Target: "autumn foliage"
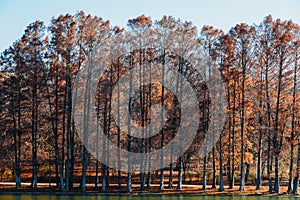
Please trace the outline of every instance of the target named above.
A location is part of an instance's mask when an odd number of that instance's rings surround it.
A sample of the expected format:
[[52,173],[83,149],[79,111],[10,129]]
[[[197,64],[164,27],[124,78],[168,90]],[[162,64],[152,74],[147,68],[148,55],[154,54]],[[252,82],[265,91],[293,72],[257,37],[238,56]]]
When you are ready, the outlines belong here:
[[[158,181],[161,190],[167,185],[172,188],[175,183],[180,190],[183,183],[190,183],[188,175],[193,184],[201,184],[205,190],[208,183],[222,191],[226,184],[232,189],[237,181],[240,190],[244,190],[246,184],[253,184],[258,189],[267,184],[270,192],[280,193],[280,184],[287,183],[289,193],[298,194],[300,167],[299,62],[300,56],[300,26],[292,21],[275,20],[269,15],[258,25],[239,24],[231,28],[228,33],[210,26],[205,26],[200,30],[191,22],[167,16],[155,21],[144,15],[128,20],[127,29],[113,25],[100,17],[88,15],[81,11],[74,15],[66,14],[52,19],[50,25],[46,27],[42,21],[32,22],[26,29],[23,36],[1,53],[0,66],[0,129],[1,145],[0,168],[13,170],[13,177],[16,183],[16,188],[20,188],[23,180],[30,181],[36,190],[38,181],[45,181],[45,176],[40,174],[43,168],[50,168],[47,172],[50,181],[54,182],[62,191],[71,191],[75,182],[80,184],[80,189],[85,192],[86,182],[93,183],[97,189],[101,184],[101,191],[105,192],[111,183],[117,184],[119,189],[126,183],[126,191],[130,193],[132,183],[139,184],[141,189],[151,186],[151,180]],[[199,103],[199,130],[190,148],[174,163],[167,168],[152,172],[136,174],[118,172],[103,164],[87,151],[83,144],[92,139],[87,130],[83,142],[79,139],[74,120],[73,103],[77,101],[73,85],[84,84],[76,79],[76,75],[85,69],[93,69],[100,61],[103,65],[103,76],[99,77],[98,92],[94,100],[100,127],[115,145],[129,151],[138,152],[152,151],[168,144],[179,130],[180,99],[160,84],[143,84],[143,80],[133,80],[132,85],[139,85],[139,91],[132,91],[131,117],[139,126],[144,127],[151,122],[151,117],[164,118],[163,114],[154,112],[153,105],[165,106],[167,118],[166,124],[156,136],[141,140],[127,136],[118,125],[120,119],[114,119],[112,112],[112,99],[122,100],[125,94],[120,92],[113,97],[112,91],[121,77],[130,69],[138,67],[141,73],[153,73],[169,66],[175,71],[183,75],[195,89]],[[209,91],[205,82],[211,78],[213,68],[221,73],[226,95],[226,120],[213,149],[202,157],[198,154],[209,126],[211,113]],[[116,164],[123,162],[121,158],[116,157]],[[24,173],[31,175],[29,180],[25,179]],[[143,134],[150,130],[145,129]]]

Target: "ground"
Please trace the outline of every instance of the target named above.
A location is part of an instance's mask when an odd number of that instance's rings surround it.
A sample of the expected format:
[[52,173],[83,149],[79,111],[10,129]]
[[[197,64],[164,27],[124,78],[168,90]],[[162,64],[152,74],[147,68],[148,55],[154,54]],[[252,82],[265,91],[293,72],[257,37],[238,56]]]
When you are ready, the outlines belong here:
[[[183,188],[180,190],[176,190],[176,185],[171,189],[166,187],[164,190],[160,190],[157,184],[151,185],[151,189],[146,189],[142,191],[139,189],[139,185],[135,184],[132,187],[132,192],[128,194],[125,191],[125,185],[123,185],[120,191],[114,184],[107,188],[107,194],[115,194],[117,193],[131,195],[145,195],[164,194],[168,195],[173,194],[182,194],[213,195],[286,195],[287,187],[282,185],[280,194],[268,194],[268,186],[264,186],[260,189],[256,191],[255,186],[246,186],[244,191],[239,191],[239,186],[235,186],[233,189],[229,189],[227,185],[224,192],[219,192],[217,188],[213,190],[209,184],[206,191],[201,189],[202,185],[183,185]],[[43,193],[51,193],[55,194],[60,193],[59,189],[53,186],[49,187],[49,185],[44,183],[38,185],[38,189],[34,190],[30,187],[30,183],[23,183],[22,188],[18,190],[14,188],[14,183],[10,182],[0,184],[1,190],[0,188],[0,193],[38,193],[36,194]],[[88,183],[86,192],[90,194],[100,193],[101,189],[101,184],[98,190],[95,189],[94,185]],[[79,185],[75,184],[75,188],[71,190],[71,194],[82,194],[79,189]]]

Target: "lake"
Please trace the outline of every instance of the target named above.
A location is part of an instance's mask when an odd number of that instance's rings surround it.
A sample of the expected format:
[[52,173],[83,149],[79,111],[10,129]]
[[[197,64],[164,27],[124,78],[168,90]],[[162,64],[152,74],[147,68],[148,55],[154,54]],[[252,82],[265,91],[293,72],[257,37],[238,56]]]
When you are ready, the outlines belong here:
[[152,196],[148,197],[144,196],[114,196],[92,195],[0,195],[0,200],[280,200],[295,200],[300,198],[298,197],[277,197],[255,196],[207,196],[187,195],[177,195],[179,196],[172,195]]

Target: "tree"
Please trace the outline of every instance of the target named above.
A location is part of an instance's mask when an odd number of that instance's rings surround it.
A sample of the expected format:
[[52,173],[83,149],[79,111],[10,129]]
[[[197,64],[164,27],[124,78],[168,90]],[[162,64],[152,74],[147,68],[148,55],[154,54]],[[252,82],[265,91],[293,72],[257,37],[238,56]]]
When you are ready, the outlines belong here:
[[[145,70],[145,62],[144,64],[145,57],[145,53],[150,46],[152,27],[152,22],[151,18],[143,15],[136,18],[128,20],[128,24],[127,24],[130,29],[131,33],[131,40],[128,42],[132,43],[133,48],[133,52],[137,52],[138,59],[137,64],[139,68],[139,83],[140,89],[139,100],[141,104],[140,109],[141,122],[142,132],[142,138],[141,148],[143,153],[145,146],[145,139],[144,141],[145,133],[145,110],[144,106],[146,98],[145,99],[145,94],[142,88],[144,84]],[[143,191],[145,184],[146,176],[144,164],[145,164],[145,158],[143,157],[140,162],[140,187]],[[161,169],[161,175],[160,188],[163,189],[163,169]],[[163,144],[163,139],[162,142]]]
[[[261,189],[263,177],[267,177],[269,192],[280,192],[280,176],[288,176],[288,193],[298,194],[300,167],[299,104],[299,26],[291,21],[273,20],[271,15],[266,16],[258,26],[252,26],[242,23],[232,28],[228,34],[209,26],[204,26],[200,31],[190,22],[166,16],[152,23],[151,18],[143,15],[128,21],[127,32],[124,28],[116,27],[112,28],[109,22],[99,17],[80,12],[75,15],[65,14],[52,19],[46,34],[43,22],[39,21],[29,24],[23,36],[0,55],[0,109],[1,165],[0,174],[4,168],[11,169],[16,183],[16,188],[21,188],[21,173],[24,165],[32,169],[31,178],[33,188],[37,188],[38,178],[44,179],[44,167],[50,168],[46,173],[50,184],[54,166],[56,186],[66,192],[72,189],[77,170],[81,170],[80,189],[85,192],[90,168],[95,169],[95,188],[106,192],[110,182],[117,183],[120,190],[124,174],[119,170],[127,166],[126,192],[131,192],[133,183],[140,184],[140,190],[150,187],[153,163],[162,166],[155,173],[159,179],[160,190],[165,188],[165,178],[169,178],[168,187],[172,188],[177,180],[177,190],[182,189],[182,183],[188,183],[189,172],[193,167],[201,165],[203,156],[203,170],[198,174],[198,178],[203,180],[202,190],[206,190],[208,181],[212,183],[213,189],[217,187],[217,174],[219,170],[219,192],[224,190],[224,175],[229,183],[229,188],[233,188],[237,170],[240,169],[240,190],[244,190],[245,184],[250,182],[255,171],[256,189]],[[182,141],[189,135],[180,127],[184,110],[180,107],[191,97],[184,95],[183,88],[187,82],[194,88],[198,101],[199,112],[192,117],[199,119],[197,134],[189,148],[185,150],[173,142],[170,151],[163,150],[177,135]],[[222,97],[215,93],[226,92],[226,120],[223,127],[217,127],[218,122],[211,117],[216,110],[214,106],[223,108]],[[137,158],[132,156],[123,159],[121,150],[112,156],[111,151],[115,147],[110,144],[129,152],[148,153],[163,149],[156,158],[147,154]],[[215,72],[220,72],[225,88],[211,88],[215,77]],[[213,126],[213,142],[217,144],[210,153],[208,137]],[[81,112],[83,120],[83,130],[74,123]],[[93,154],[87,151],[94,143],[97,150],[104,149]],[[169,166],[169,174],[164,167],[166,159],[173,161]],[[90,115],[95,108],[98,120],[91,120]],[[151,125],[154,120],[159,131],[154,137],[151,133],[157,129]],[[122,108],[126,96],[129,95],[129,104]],[[118,81],[129,81],[121,88]],[[195,124],[186,120],[183,125],[191,126]],[[137,130],[141,138],[130,135]],[[118,167],[118,178],[114,180],[116,169]],[[100,138],[101,128],[106,137]],[[176,161],[175,154],[179,152],[180,156]],[[288,175],[281,167],[288,168]],[[166,86],[172,83],[172,91]],[[137,174],[141,178],[135,182]],[[85,79],[79,78],[85,74]],[[100,163],[101,155],[104,160]],[[113,168],[109,163],[114,163]]]
[[[54,96],[55,100],[55,128],[54,133],[57,165],[56,168],[56,178],[58,175],[58,167],[60,172],[60,186],[63,191],[68,191],[72,186],[73,179],[69,176],[73,177],[74,155],[74,133],[72,130],[72,88],[74,76],[79,67],[78,66],[81,58],[77,59],[78,53],[76,50],[77,39],[75,34],[77,22],[75,20],[73,16],[68,14],[64,16],[62,15],[56,19],[52,19],[51,25],[49,27],[51,34],[50,47],[52,51],[52,75],[54,76],[55,84]],[[62,141],[60,149],[59,144],[59,130],[62,130],[61,135]],[[62,124],[59,123],[60,119],[59,119],[62,115]],[[63,105],[60,111],[61,103]]]
[[42,79],[44,70],[42,68],[42,62],[41,58],[43,58],[43,54],[45,50],[44,45],[44,32],[45,28],[42,21],[36,21],[28,26],[20,42],[22,43],[23,47],[21,50],[22,56],[24,59],[24,63],[25,67],[29,68],[27,72],[30,77],[28,81],[30,81],[29,85],[31,93],[31,129],[32,151],[32,165],[33,169],[32,174],[32,186],[35,190],[37,187],[37,172],[38,168],[37,157],[37,144],[39,121],[39,114],[40,112],[38,106],[42,100],[41,93],[38,91],[43,91],[42,85],[44,87],[44,80]]
[[[14,163],[14,167],[16,174],[16,187],[17,189],[21,188],[21,119],[22,115],[21,114],[22,110],[21,109],[21,99],[25,98],[21,96],[21,91],[24,80],[23,79],[23,74],[22,70],[24,70],[20,53],[21,42],[17,41],[14,45],[7,50],[1,55],[2,67],[4,67],[5,72],[1,72],[1,91],[3,92],[1,100],[2,100],[1,105],[5,105],[4,102],[8,102],[9,106],[8,112],[6,117],[12,115],[14,131],[14,155],[15,159]],[[10,72],[16,74],[14,75],[10,75]],[[15,101],[17,103],[15,106]]]
[[[82,67],[86,67],[89,73],[97,73],[93,69],[100,61],[99,56],[97,56],[99,52],[103,50],[109,37],[109,34],[111,30],[109,21],[104,21],[102,18],[94,17],[90,15],[85,15],[83,11],[77,14],[78,27],[77,34],[80,39],[80,43],[79,44],[85,58],[86,65]],[[81,191],[85,191],[86,176],[87,164],[87,151],[88,145],[89,131],[88,129],[84,131],[84,145],[85,145],[83,153],[83,163],[81,185]],[[102,182],[102,192],[104,192],[106,183]],[[89,80],[87,80],[86,90],[89,90]],[[87,76],[92,78],[91,74]],[[103,178],[102,181],[106,180],[106,178]],[[86,117],[90,116],[88,113]],[[86,106],[88,106],[88,101]]]
[[[179,79],[180,74],[184,76],[184,75],[193,70],[188,66],[188,61],[195,56],[194,53],[198,51],[197,50],[199,47],[199,42],[197,32],[197,27],[192,24],[192,22],[188,21],[179,21],[178,19],[178,23],[175,30],[175,36],[174,34],[175,41],[174,52],[177,56],[178,61],[177,62],[178,68],[176,69],[178,72],[178,79],[177,79],[179,94],[179,95],[178,99],[180,103],[185,97],[182,96],[183,84],[183,79]],[[177,190],[180,190],[182,187],[182,177],[183,157],[183,153],[184,153],[181,146],[180,147],[180,154],[181,152],[178,162],[178,179]],[[183,133],[181,128],[180,127],[179,132],[180,137],[183,137]]]
[[279,159],[280,149],[282,144],[280,136],[280,113],[283,109],[281,101],[282,90],[284,89],[284,79],[288,74],[289,56],[290,46],[290,42],[294,37],[291,33],[291,29],[293,25],[291,21],[287,22],[282,22],[278,19],[275,23],[274,28],[276,45],[274,49],[278,56],[276,59],[278,64],[278,69],[276,99],[275,117],[274,126],[274,132],[273,143],[275,154],[275,176],[274,191],[279,194]]
[[254,53],[254,37],[256,33],[255,28],[243,23],[236,26],[230,30],[230,34],[233,36],[236,41],[235,50],[236,63],[241,69],[242,78],[241,81],[241,118],[240,122],[241,132],[241,160],[240,181],[240,190],[244,190],[245,180],[245,144],[245,132],[244,134],[245,128],[245,94],[246,74],[248,69],[252,66]]
[[[293,88],[293,92],[292,97],[293,95],[292,102],[292,117],[291,121],[292,125],[291,130],[291,156],[290,167],[289,188],[287,188],[293,191],[289,191],[287,192],[292,192],[293,194],[297,194],[298,192],[299,181],[300,163],[299,159],[300,153],[299,132],[297,135],[296,133],[297,121],[297,117],[296,113],[299,108],[296,102],[296,101],[299,96],[299,94],[297,95],[298,82],[297,82],[299,74],[298,75],[299,55],[299,46],[300,42],[298,38],[294,43],[294,69]],[[296,175],[293,182],[293,189],[290,182],[292,182],[293,168],[293,149],[295,145],[293,145],[297,142],[298,147],[297,158],[297,170]],[[297,28],[299,30],[298,25]]]
[[[208,77],[206,81],[208,80],[209,81],[208,85],[211,86],[212,84],[212,72],[216,66],[216,58],[220,59],[222,63],[223,61],[222,56],[220,52],[219,53],[217,49],[218,47],[218,43],[221,39],[223,35],[223,33],[221,30],[215,29],[211,26],[204,26],[201,31],[200,40],[201,38],[202,45],[204,49],[204,53],[207,57]],[[223,162],[222,153],[223,155],[222,148],[222,134],[220,134],[219,142],[220,148],[220,186],[219,190],[222,191],[224,190],[223,183],[223,175],[222,170]],[[204,170],[203,175],[203,184],[202,189],[205,190],[207,182],[206,177],[207,171],[207,149],[205,146],[204,158],[203,162],[204,166],[203,165]],[[213,164],[213,180],[213,188],[216,181],[216,172],[215,161]],[[215,150],[213,147],[213,158],[215,155]],[[208,145],[206,140],[204,145]],[[204,125],[208,127],[208,124]],[[205,109],[206,106],[202,107]],[[218,130],[221,131],[222,133],[222,130]],[[205,118],[202,119],[205,120]],[[205,122],[202,123],[205,124]],[[211,95],[213,94],[208,94]]]
[[[176,21],[173,17],[169,16],[162,16],[164,17],[160,20],[155,22],[156,27],[155,32],[157,35],[156,40],[157,46],[162,53],[162,61],[165,62],[167,53],[173,53],[168,51],[173,48],[171,47],[174,46],[174,38],[173,40],[174,33],[176,26]],[[169,188],[173,188],[173,163],[170,164],[169,181]],[[163,189],[163,169],[161,169],[161,173],[160,180],[161,178],[160,184],[160,188]],[[165,106],[163,105],[164,97],[164,91],[162,91],[161,102],[162,100],[162,106]],[[164,68],[166,63],[162,63],[162,67]],[[162,78],[163,79],[164,79],[164,73]],[[162,72],[164,72],[164,69],[162,69]],[[164,80],[162,80],[162,85],[164,81]],[[162,114],[162,119],[163,119],[163,112]],[[164,134],[162,131],[162,135]],[[161,142],[164,143],[164,141]],[[163,159],[163,157],[160,158]],[[172,157],[171,160],[173,160]],[[164,124],[163,120],[162,121]],[[164,139],[163,137],[162,140]]]
[[266,132],[268,140],[267,159],[267,172],[269,189],[269,193],[273,192],[272,191],[271,166],[271,162],[272,158],[271,151],[271,136],[272,132],[271,123],[272,123],[271,118],[271,112],[272,114],[271,105],[271,98],[270,85],[272,84],[270,76],[270,74],[272,71],[273,60],[272,57],[273,45],[274,43],[272,42],[273,38],[272,31],[271,32],[273,25],[273,20],[271,16],[267,16],[264,20],[260,25],[258,29],[259,35],[260,52],[259,55],[259,62],[263,69],[264,75],[263,73],[264,79],[265,96],[264,100],[266,104],[267,116],[265,117],[265,121],[264,123],[266,128]]

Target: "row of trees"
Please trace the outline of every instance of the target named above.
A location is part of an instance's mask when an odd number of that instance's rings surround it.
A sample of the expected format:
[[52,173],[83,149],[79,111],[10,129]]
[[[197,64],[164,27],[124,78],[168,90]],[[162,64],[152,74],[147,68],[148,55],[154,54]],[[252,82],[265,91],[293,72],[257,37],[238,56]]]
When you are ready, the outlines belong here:
[[[204,190],[210,182],[213,188],[217,188],[217,178],[220,192],[224,190],[224,183],[226,179],[230,188],[234,188],[236,176],[239,176],[239,189],[243,191],[251,170],[255,167],[255,182],[257,190],[261,188],[264,178],[268,181],[269,192],[280,192],[280,177],[287,172],[288,176],[288,193],[298,193],[300,169],[299,62],[299,26],[291,21],[274,20],[269,15],[258,25],[238,24],[227,33],[206,25],[199,31],[192,23],[168,16],[154,22],[150,18],[143,15],[128,21],[128,29],[110,26],[109,21],[80,12],[73,16],[68,14],[53,18],[48,28],[40,20],[28,25],[23,36],[1,54],[0,101],[2,147],[3,151],[1,162],[3,166],[13,166],[17,189],[21,187],[22,161],[30,161],[32,187],[37,188],[39,164],[54,163],[55,181],[62,191],[68,191],[73,188],[76,169],[81,169],[80,189],[85,192],[89,157],[95,157],[95,185],[97,189],[101,173],[101,191],[105,192],[110,181],[110,176],[113,171],[109,166],[98,161],[99,153],[106,159],[112,159],[119,168],[123,162],[121,154],[117,154],[115,158],[110,158],[108,153],[111,148],[107,140],[112,141],[116,146],[134,152],[143,152],[154,151],[168,144],[178,134],[182,139],[190,136],[180,128],[180,102],[190,98],[182,96],[183,82],[177,77],[171,80],[176,84],[177,97],[165,86],[169,80],[165,69],[170,69],[184,76],[196,91],[200,114],[194,118],[199,118],[198,132],[192,144],[178,160],[167,168],[159,169],[160,189],[164,188],[165,174],[169,177],[168,187],[173,187],[173,173],[177,173],[177,189],[181,189],[188,164],[195,172],[197,164],[201,170],[201,183]],[[79,101],[75,85],[81,85],[89,89],[96,64],[103,72],[99,80],[96,98],[91,98],[88,92],[83,98],[92,99],[90,103],[84,102],[78,109],[84,111],[96,108],[99,124],[108,139],[102,143],[104,151],[91,155],[88,151],[88,146],[91,141],[98,141],[98,131],[96,137],[85,125],[83,130],[78,130],[74,119],[77,113],[72,105]],[[213,80],[215,68],[221,73],[226,95],[226,119],[225,124],[214,139],[218,144],[202,156],[198,153],[207,136],[212,114],[211,103],[212,96],[207,88],[207,81]],[[129,71],[129,78],[126,90],[131,97],[130,115],[122,128],[122,104],[125,94],[117,83]],[[161,129],[156,136],[139,140],[131,136],[131,118],[141,129],[141,135],[148,136],[152,131],[147,125],[158,119]],[[150,187],[151,176],[155,173],[140,171],[140,188]],[[139,169],[143,169],[156,158],[142,158]],[[131,173],[126,173],[126,191],[131,192]],[[87,80],[78,80],[75,76],[81,72],[88,72]],[[152,83],[155,78],[147,75],[160,73],[161,84]],[[131,69],[136,67],[141,77],[135,80]],[[121,188],[122,174],[119,170],[117,184]],[[161,151],[161,158],[174,155]],[[117,114],[113,113],[113,105],[117,105]],[[90,121],[88,113],[83,121]],[[82,133],[82,143],[77,135]],[[128,168],[132,168],[132,163],[128,162]],[[155,106],[161,107],[157,113]],[[140,90],[135,91],[136,85]]]

